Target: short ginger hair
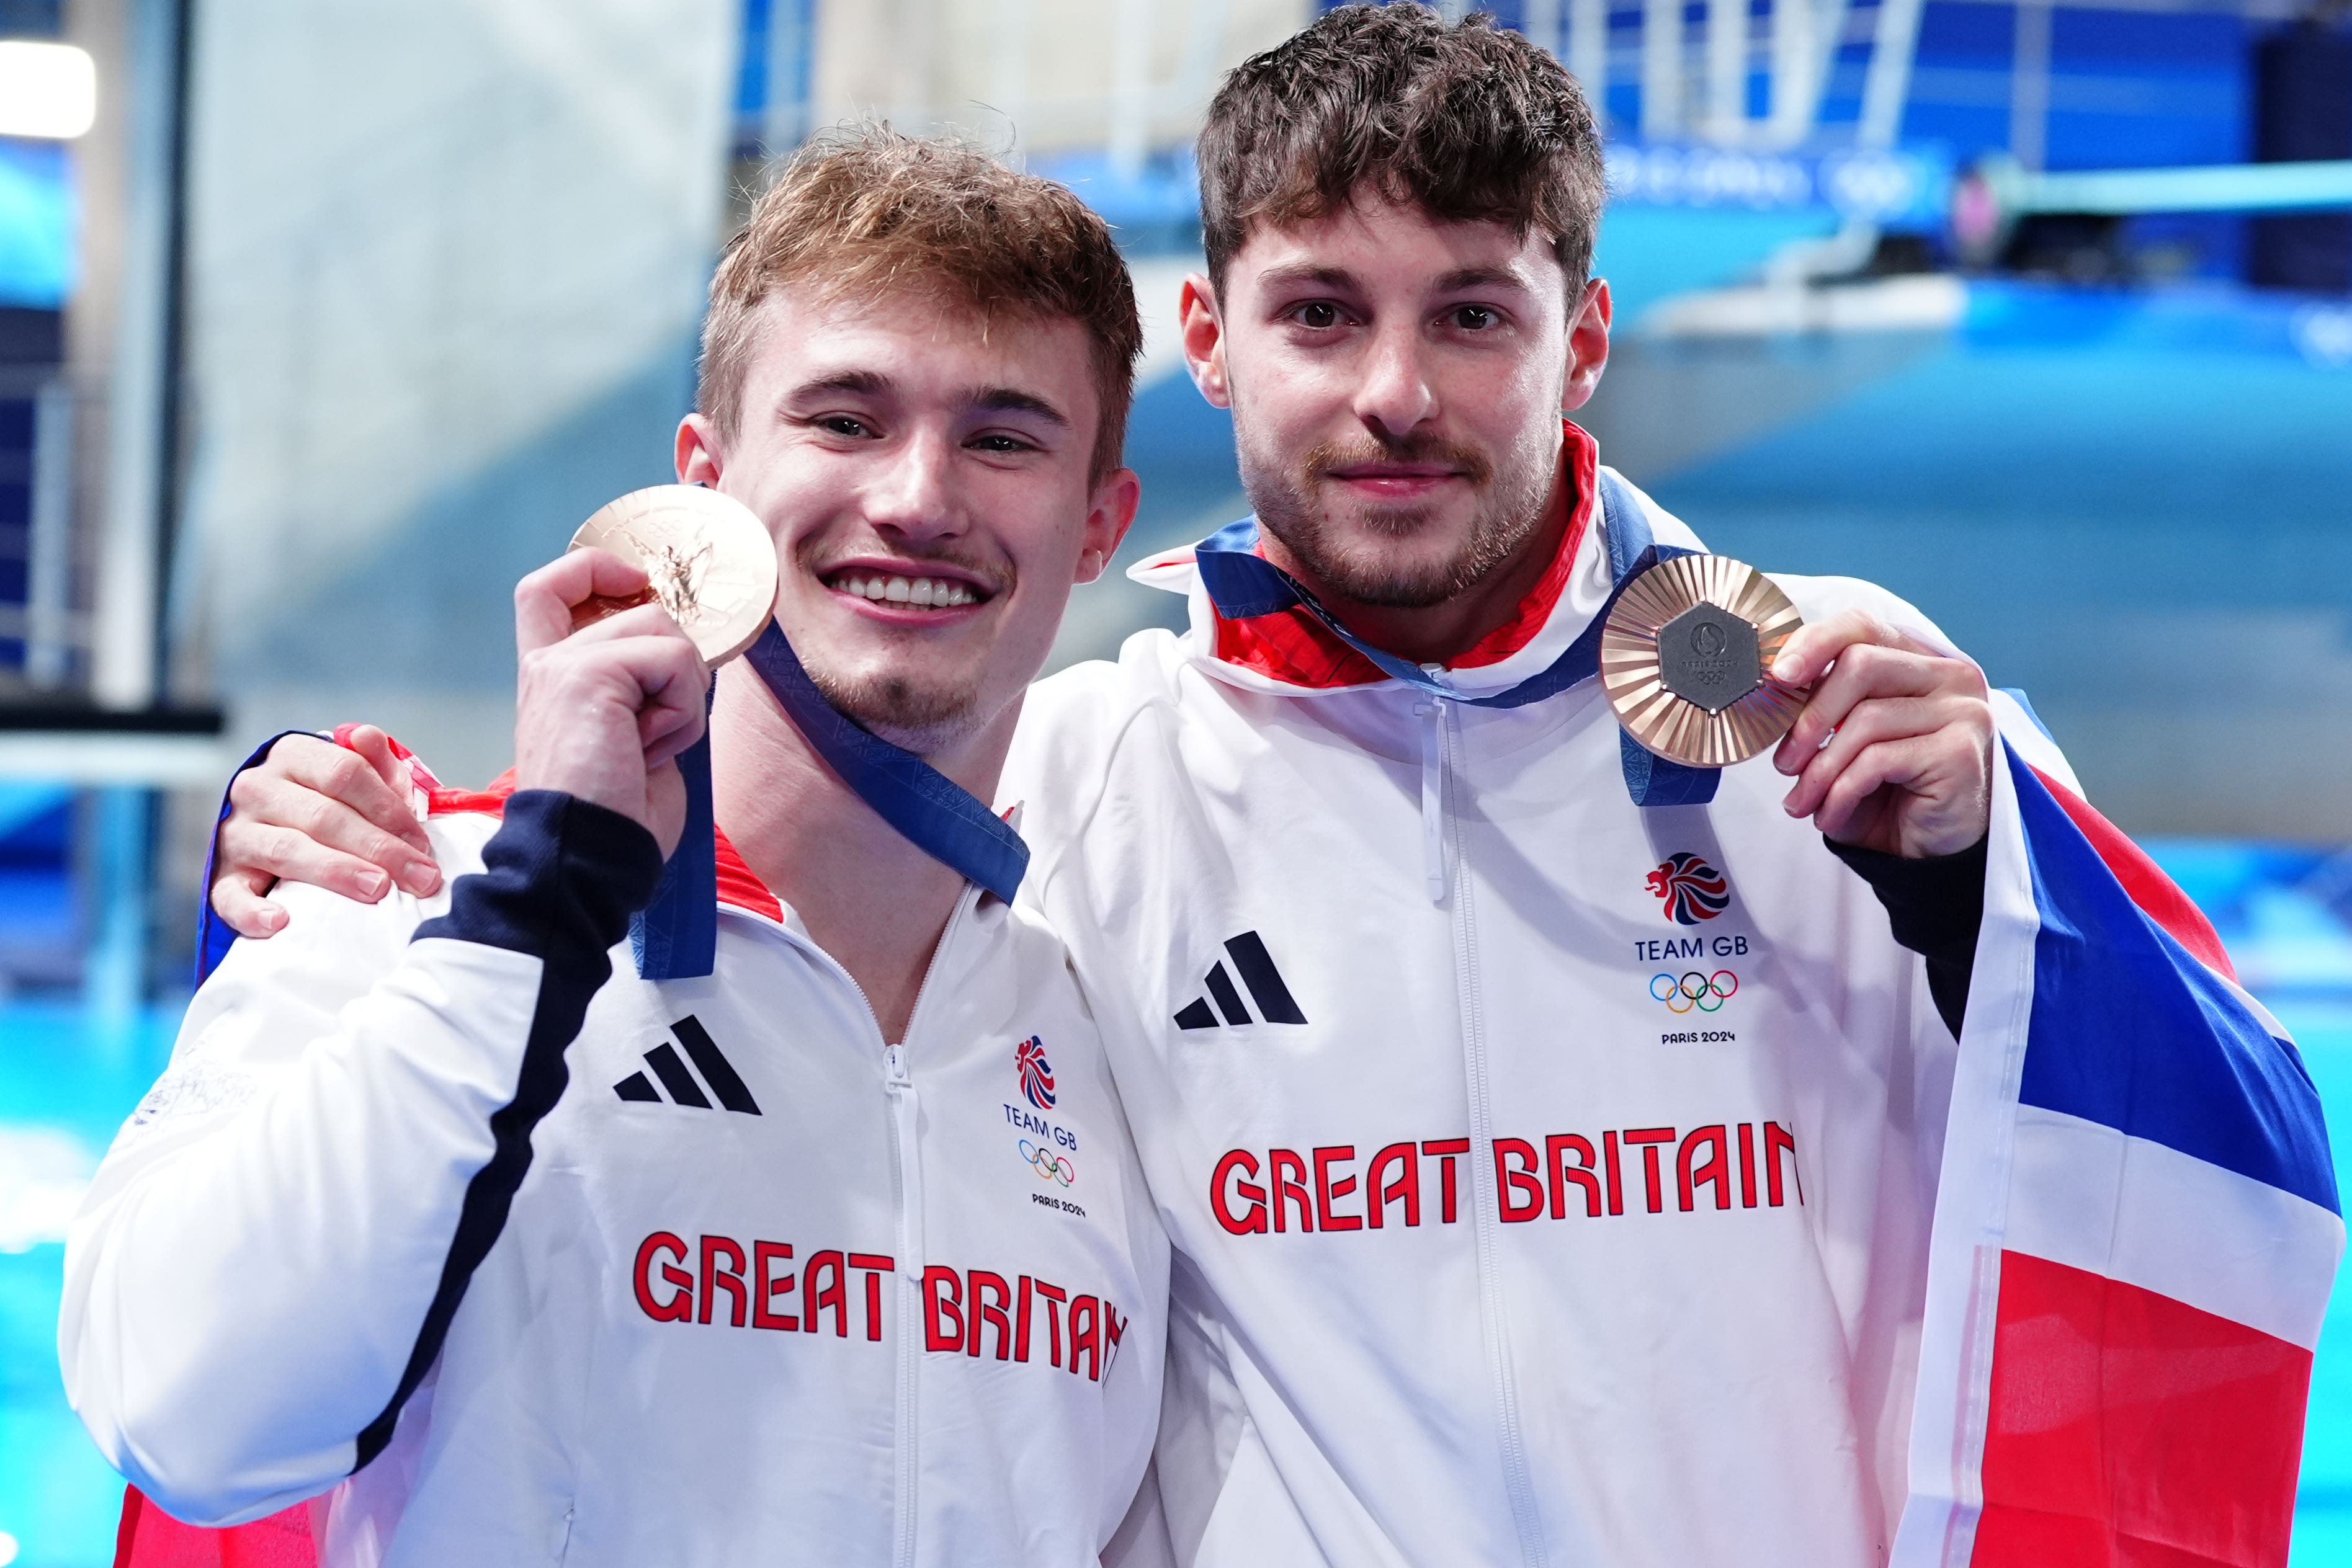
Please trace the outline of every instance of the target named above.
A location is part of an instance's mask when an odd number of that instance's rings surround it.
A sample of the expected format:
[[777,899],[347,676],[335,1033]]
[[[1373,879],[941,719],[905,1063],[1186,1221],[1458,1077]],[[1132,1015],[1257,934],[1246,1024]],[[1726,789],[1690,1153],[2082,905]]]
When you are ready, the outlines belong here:
[[1571,310],[1588,280],[1605,186],[1601,142],[1592,110],[1574,78],[1548,53],[1480,13],[1451,26],[1424,5],[1400,3],[1335,8],[1274,48],[1244,61],[1225,79],[1211,105],[1198,144],[1204,246],[1212,279],[1221,290],[1231,261],[1258,224],[1285,226],[1330,216],[1361,193],[1416,206],[1440,222],[1492,221],[1548,236],[1567,278]]
[[1019,172],[969,144],[866,125],[820,133],[785,161],[723,252],[712,278],[701,343],[697,406],[726,444],[738,434],[758,308],[775,290],[806,287],[827,298],[867,298],[903,288],[928,288],[991,319],[1072,319],[1084,329],[1091,347],[1100,410],[1089,476],[1097,482],[1119,466],[1142,331],[1131,279],[1105,222],[1063,184]]

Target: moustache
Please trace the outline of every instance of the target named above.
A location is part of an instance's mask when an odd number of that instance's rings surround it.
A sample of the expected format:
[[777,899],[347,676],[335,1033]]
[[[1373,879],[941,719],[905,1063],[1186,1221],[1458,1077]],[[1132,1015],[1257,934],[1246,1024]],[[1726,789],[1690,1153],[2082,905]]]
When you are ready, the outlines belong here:
[[1429,434],[1415,434],[1394,440],[1376,438],[1365,444],[1320,443],[1309,449],[1303,458],[1303,473],[1309,483],[1322,480],[1339,469],[1381,463],[1427,465],[1455,469],[1474,486],[1483,486],[1492,476],[1493,464],[1480,449]]

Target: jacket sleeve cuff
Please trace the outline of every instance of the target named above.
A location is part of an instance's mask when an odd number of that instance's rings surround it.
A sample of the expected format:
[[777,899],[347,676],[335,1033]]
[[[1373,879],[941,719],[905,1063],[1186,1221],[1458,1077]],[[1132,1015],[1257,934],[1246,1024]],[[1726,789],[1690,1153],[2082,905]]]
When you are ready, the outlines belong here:
[[653,834],[625,816],[563,793],[524,789],[508,798],[500,828],[483,849],[484,871],[455,881],[448,914],[419,925],[415,936],[453,938],[546,957],[564,953],[604,952],[626,935],[630,915],[651,901],[664,862]]
[[1927,959],[1930,993],[1944,1021],[1956,1038],[1960,1030],[1983,908],[1988,841],[1980,838],[1971,848],[1943,856],[1907,858],[1824,839],[1830,850],[1868,883],[1887,912],[1895,941]]

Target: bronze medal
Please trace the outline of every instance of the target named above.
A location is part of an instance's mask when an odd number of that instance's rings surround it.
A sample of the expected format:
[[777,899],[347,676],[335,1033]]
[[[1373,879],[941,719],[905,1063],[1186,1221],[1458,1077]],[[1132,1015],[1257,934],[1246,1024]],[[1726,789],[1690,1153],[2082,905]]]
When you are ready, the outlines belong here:
[[1691,767],[1723,767],[1759,755],[1786,735],[1804,704],[1805,693],[1773,681],[1767,672],[1803,618],[1780,589],[1756,569],[1730,558],[1696,553],[1666,559],[1629,582],[1604,622],[1600,658],[1601,682],[1618,722],[1638,743],[1660,757]]
[[639,602],[658,601],[696,644],[706,664],[714,668],[744,652],[762,633],[772,615],[779,584],[775,545],[758,517],[744,505],[710,488],[667,484],[631,492],[600,508],[575,532],[569,549],[602,548],[642,568],[652,580],[646,591],[630,600],[593,599],[575,612],[575,629]]

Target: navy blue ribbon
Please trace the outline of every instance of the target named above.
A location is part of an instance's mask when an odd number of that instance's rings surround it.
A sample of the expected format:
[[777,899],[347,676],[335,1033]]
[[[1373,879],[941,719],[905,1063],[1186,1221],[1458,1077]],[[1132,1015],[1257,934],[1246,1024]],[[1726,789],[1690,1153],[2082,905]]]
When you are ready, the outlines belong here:
[[[826,764],[894,829],[929,855],[1008,903],[1015,896],[1031,853],[1020,836],[985,805],[918,757],[875,736],[835,709],[810,679],[780,628],[772,622],[744,657]],[[642,977],[658,979],[709,975],[715,965],[717,888],[708,737],[678,758],[688,789],[688,812],[686,831],[648,908],[633,921],[632,938]]]
[[[1596,675],[1605,616],[1632,579],[1662,560],[1696,552],[1656,543],[1638,502],[1612,474],[1600,476],[1603,533],[1613,585],[1607,601],[1587,627],[1551,664],[1507,690],[1484,696],[1465,695],[1435,679],[1415,664],[1372,646],[1348,630],[1297,580],[1255,552],[1260,528],[1254,517],[1230,524],[1196,546],[1195,559],[1204,586],[1222,618],[1238,622],[1302,607],[1335,635],[1389,676],[1440,699],[1477,707],[1511,709],[1549,697]],[[1628,790],[1635,804],[1647,807],[1707,803],[1714,796],[1721,770],[1688,767],[1654,755],[1621,729],[1621,755]]]

